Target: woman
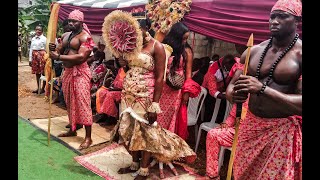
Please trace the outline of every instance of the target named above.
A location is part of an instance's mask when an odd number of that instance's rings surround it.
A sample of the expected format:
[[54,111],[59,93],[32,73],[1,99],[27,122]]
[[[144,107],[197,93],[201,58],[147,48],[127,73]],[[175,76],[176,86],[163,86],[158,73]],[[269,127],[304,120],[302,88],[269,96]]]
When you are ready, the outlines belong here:
[[163,44],[152,38],[147,31],[151,24],[145,19],[140,19],[139,22],[143,37],[143,47],[137,58],[128,61],[128,65],[129,69],[123,82],[123,86],[121,102],[121,107],[122,113],[119,120],[119,140],[121,144],[124,144],[133,157],[133,163],[128,167],[122,168],[117,172],[120,174],[135,172],[136,179],[146,179],[149,173],[149,161],[151,156],[160,161],[167,162],[180,158],[189,157],[195,158],[195,154],[190,148],[185,141],[175,134],[153,123],[157,120],[158,115],[161,111],[159,102],[163,86],[163,80],[165,65],[165,60],[166,56]]
[[[187,40],[189,36],[189,30],[183,23],[179,22],[174,24],[168,34],[164,39],[162,43],[169,45],[173,48],[172,56],[169,58],[167,68],[167,75],[173,71],[181,75],[184,75],[186,80],[191,79],[192,75],[192,65],[193,53],[190,46],[186,48]],[[158,119],[157,121],[161,127],[165,128],[172,132],[175,132],[176,126],[175,128],[177,115],[181,104],[187,104],[189,97],[189,92],[182,94],[181,89],[177,90],[167,85],[169,84],[164,83],[163,91],[160,102],[160,107],[163,112],[158,115]]]
[[[39,80],[42,73],[44,76],[44,70],[46,62],[45,58],[44,57],[46,53],[45,48],[46,50],[46,38],[43,34],[43,30],[42,26],[38,25],[35,29],[35,33],[36,33],[35,37],[32,38],[30,47],[29,56],[29,66],[33,67],[32,68],[32,74],[36,74],[37,87],[40,88],[39,85]],[[46,83],[43,83],[41,90],[37,89],[37,90],[32,91],[32,93],[38,93],[39,90],[40,94],[44,93],[45,91],[45,87]]]

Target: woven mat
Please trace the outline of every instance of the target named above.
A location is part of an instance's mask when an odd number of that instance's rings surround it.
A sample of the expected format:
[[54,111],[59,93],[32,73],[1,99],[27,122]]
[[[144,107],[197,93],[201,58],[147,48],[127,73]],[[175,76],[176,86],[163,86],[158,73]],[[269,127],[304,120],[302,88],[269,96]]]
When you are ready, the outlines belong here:
[[[121,168],[126,167],[130,165],[132,161],[132,157],[123,146],[114,143],[98,151],[88,154],[80,156],[76,156],[75,160],[84,167],[98,175],[106,179],[119,180],[132,180],[134,179],[129,172],[129,174],[118,174],[117,171]],[[181,163],[173,163],[179,174],[179,176],[174,176],[170,168],[166,165],[164,165],[164,173],[167,180],[174,180],[172,179],[179,180],[187,180],[204,179],[195,174],[193,169]],[[159,175],[158,164],[150,169],[150,174],[148,179],[156,180],[154,179],[160,179]]]

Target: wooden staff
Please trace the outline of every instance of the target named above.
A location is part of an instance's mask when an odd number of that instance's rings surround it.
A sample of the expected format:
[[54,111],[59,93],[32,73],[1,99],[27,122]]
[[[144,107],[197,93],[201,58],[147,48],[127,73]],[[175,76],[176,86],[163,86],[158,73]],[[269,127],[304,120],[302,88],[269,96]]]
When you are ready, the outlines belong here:
[[[246,113],[242,111],[242,104],[240,103],[237,104],[236,118],[235,131],[233,143],[229,162],[227,176],[226,180],[231,180],[232,171],[234,159],[236,148],[238,141],[238,134],[240,122],[241,117],[242,113]],[[253,45],[253,34],[251,34],[247,43],[247,51],[244,68],[243,73],[243,75],[246,75],[249,62],[250,54],[250,50]]]
[[[50,17],[48,25],[47,33],[46,50],[48,55],[49,53],[49,43],[55,43],[56,41],[56,35],[58,20],[58,14],[60,6],[60,4],[58,3],[53,3],[51,6],[51,10]],[[50,144],[50,135],[51,117],[51,108],[52,100],[53,82],[53,73],[54,69],[53,62],[49,56],[47,60],[49,64],[50,62],[51,64],[51,72],[50,74],[51,78],[49,79],[51,80],[46,83],[50,84],[48,83],[51,81],[50,89],[49,104],[49,109],[48,128],[48,134],[47,138],[48,142],[48,147]]]

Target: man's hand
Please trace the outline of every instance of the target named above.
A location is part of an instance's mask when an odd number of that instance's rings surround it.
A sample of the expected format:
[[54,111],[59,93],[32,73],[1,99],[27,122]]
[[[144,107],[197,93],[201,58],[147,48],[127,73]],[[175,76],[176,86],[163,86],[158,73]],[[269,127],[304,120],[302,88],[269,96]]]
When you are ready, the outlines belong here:
[[56,51],[56,44],[52,43],[49,43],[49,50],[52,51]]
[[150,112],[149,111],[147,115],[149,123],[151,126],[157,119],[157,113]]
[[258,93],[261,89],[263,85],[257,78],[250,76],[240,75],[238,80],[235,82],[232,93],[231,92],[232,98],[232,102],[235,103],[244,103],[248,97],[248,95],[249,93],[254,94]]
[[50,58],[55,60],[58,59],[59,54],[55,51],[50,51],[49,55],[50,53]]
[[250,76],[240,75],[238,80],[235,83],[234,90],[238,93],[250,93],[254,94],[258,93],[261,89],[263,85],[257,78]]
[[29,66],[32,67],[32,61],[29,61]]
[[183,94],[182,99],[182,104],[187,104],[189,99],[189,93],[187,92]]

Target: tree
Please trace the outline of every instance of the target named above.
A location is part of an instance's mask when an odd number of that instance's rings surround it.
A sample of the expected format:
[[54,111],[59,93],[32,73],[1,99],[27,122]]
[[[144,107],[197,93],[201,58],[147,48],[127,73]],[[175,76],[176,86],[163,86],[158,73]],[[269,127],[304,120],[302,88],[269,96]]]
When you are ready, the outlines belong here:
[[[50,7],[52,3],[52,2],[56,2],[56,0],[36,0],[34,4],[26,8],[19,11],[18,14],[18,23],[19,31],[22,35],[23,39],[22,46],[22,52],[24,56],[27,56],[28,50],[28,42],[30,34],[30,32],[34,30],[37,25],[41,25],[43,28],[43,32],[45,36],[47,32],[47,29],[50,17]],[[57,28],[60,30],[57,34],[61,33],[61,28]],[[60,21],[58,27],[61,27],[61,23]]]

